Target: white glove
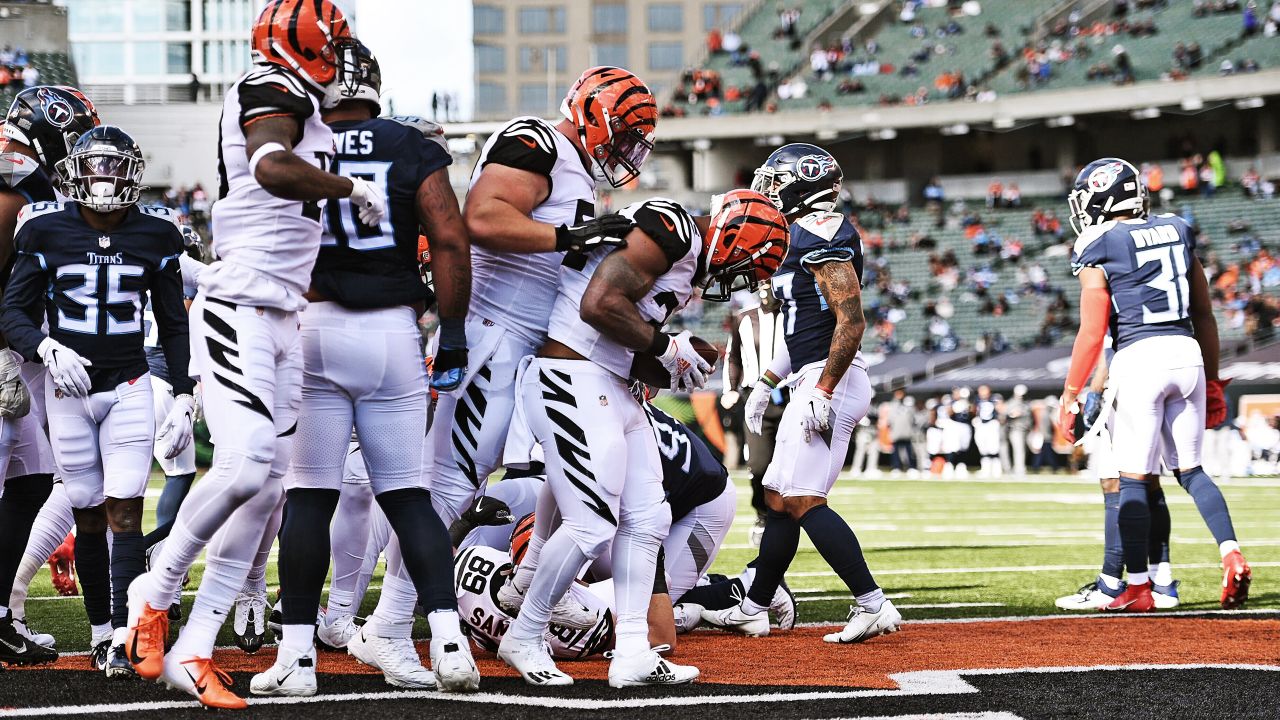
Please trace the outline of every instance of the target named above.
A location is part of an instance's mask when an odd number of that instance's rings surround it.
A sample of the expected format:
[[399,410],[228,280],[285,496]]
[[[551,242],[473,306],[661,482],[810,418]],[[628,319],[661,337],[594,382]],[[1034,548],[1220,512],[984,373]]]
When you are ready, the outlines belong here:
[[57,389],[65,395],[76,398],[85,397],[90,393],[91,383],[86,368],[92,364],[89,360],[81,356],[73,350],[50,338],[46,338],[39,345],[37,351],[52,378]]
[[730,410],[735,406],[740,398],[740,393],[736,390],[728,390],[722,394],[720,402],[723,409]]
[[821,388],[815,386],[805,391],[799,398],[793,398],[793,402],[801,402],[802,416],[801,420],[805,443],[809,442],[813,434],[817,434],[827,431],[830,426],[830,405],[832,394]]
[[351,177],[352,191],[349,197],[352,203],[356,207],[360,221],[366,225],[375,226],[380,224],[386,212],[386,199],[381,188],[359,177]]
[[13,418],[21,418],[29,413],[31,399],[29,391],[22,379],[20,373],[21,363],[15,352],[5,349],[0,349],[0,417]]
[[692,335],[691,331],[686,330],[677,335],[669,337],[669,346],[658,358],[672,378],[671,390],[691,392],[704,386],[712,368],[695,350],[689,340]]
[[192,395],[184,394],[175,397],[173,406],[158,430],[155,439],[156,452],[168,459],[174,458],[189,446],[193,438],[193,428],[195,413],[195,401]]
[[762,433],[762,420],[771,400],[772,388],[763,381],[757,381],[749,394],[744,407],[745,415],[745,424],[748,431],[757,435]]

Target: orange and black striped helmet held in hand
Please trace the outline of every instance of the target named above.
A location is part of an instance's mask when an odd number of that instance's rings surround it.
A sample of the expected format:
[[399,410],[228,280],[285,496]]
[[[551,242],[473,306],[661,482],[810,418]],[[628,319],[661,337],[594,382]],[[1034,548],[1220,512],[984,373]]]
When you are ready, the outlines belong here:
[[607,182],[614,187],[621,187],[635,180],[652,149],[658,115],[655,98],[648,88],[636,75],[622,68],[603,66],[586,70],[568,91],[560,111],[575,127],[582,146],[593,162],[592,172],[598,182]]
[[724,302],[737,290],[756,290],[776,272],[786,256],[790,238],[789,227],[781,211],[764,195],[753,190],[737,189],[718,197],[704,241],[703,254],[705,273],[700,283],[704,300]]

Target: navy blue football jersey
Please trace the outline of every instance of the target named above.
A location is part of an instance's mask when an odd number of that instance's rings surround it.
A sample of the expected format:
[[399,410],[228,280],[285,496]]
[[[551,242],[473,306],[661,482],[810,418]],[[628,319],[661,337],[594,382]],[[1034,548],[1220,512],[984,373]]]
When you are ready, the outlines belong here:
[[855,227],[843,214],[832,212],[816,212],[803,217],[791,226],[789,248],[784,261],[772,278],[773,293],[781,302],[780,310],[785,341],[794,370],[815,362],[824,361],[828,356],[837,321],[819,288],[812,268],[827,262],[853,262],[859,282],[863,275],[863,255],[860,237]]
[[663,469],[663,484],[674,522],[686,516],[695,508],[715,499],[724,491],[728,478],[727,471],[712,453],[710,448],[686,426],[651,404],[645,403],[657,440]]
[[418,242],[420,227],[416,195],[424,179],[453,162],[436,124],[418,118],[402,117],[331,123],[337,150],[332,172],[347,177],[360,177],[384,189],[389,209],[378,227],[363,224],[348,199],[327,202],[323,218],[324,235],[311,280],[312,289],[326,298],[353,309],[365,309],[433,302],[433,295],[419,272]]
[[1120,350],[1138,340],[1155,335],[1191,336],[1189,273],[1197,240],[1195,232],[1187,222],[1172,214],[1162,214],[1143,220],[1112,221],[1084,230],[1075,243],[1072,260],[1073,272],[1077,274],[1085,267],[1096,267],[1104,270],[1112,300],[1113,311],[1110,320],[1110,329],[1115,349]]
[[32,203],[53,201],[57,199],[53,184],[47,173],[41,168],[36,160],[18,153],[0,153],[0,191],[10,191],[17,192],[25,198],[28,204]]
[[88,369],[93,392],[109,390],[148,371],[144,348],[143,310],[150,298],[159,329],[159,341],[165,351],[175,394],[191,394],[194,384],[188,376],[190,346],[179,259],[184,243],[173,211],[162,207],[130,207],[122,223],[108,232],[97,231],[85,222],[76,203],[47,202],[28,205],[20,212],[15,239],[18,256],[5,295],[0,321],[9,344],[27,360],[38,361],[38,348],[46,334],[41,331],[42,313],[47,317],[49,336],[93,362]]

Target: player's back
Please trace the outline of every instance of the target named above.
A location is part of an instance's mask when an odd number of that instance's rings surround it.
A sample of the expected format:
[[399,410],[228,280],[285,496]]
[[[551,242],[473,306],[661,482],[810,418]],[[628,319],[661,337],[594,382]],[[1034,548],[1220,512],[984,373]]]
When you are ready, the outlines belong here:
[[673,523],[680,520],[695,508],[720,496],[728,483],[727,471],[711,452],[710,448],[686,426],[652,404],[645,403],[645,408],[656,437],[663,471],[663,484],[671,510]]
[[812,271],[816,265],[831,261],[848,261],[853,263],[860,282],[863,274],[863,257],[860,237],[855,227],[842,213],[818,211],[805,216],[790,226],[790,243],[786,257],[772,279],[773,292],[781,301],[781,323],[794,370],[827,359],[836,326],[836,319],[819,288]]
[[[473,188],[486,165],[497,164],[547,176],[551,194],[530,213],[533,220],[553,225],[574,225],[595,216],[595,182],[574,145],[548,122],[535,117],[520,117],[514,119],[487,141],[475,166],[470,183]],[[518,333],[537,345],[544,341],[558,282],[558,272],[565,254],[558,252],[522,254],[491,251],[473,241],[471,313]]]
[[291,152],[322,170],[330,166],[334,149],[332,131],[321,121],[319,102],[297,78],[278,66],[256,67],[238,81],[226,92],[220,126],[219,168],[220,172],[220,200],[213,205],[212,216],[213,249],[221,262],[202,275],[201,286],[209,295],[233,302],[293,310],[303,306],[302,294],[307,290],[321,236],[321,203],[282,199],[264,190],[250,171],[245,128],[257,120],[287,115],[297,122],[300,134]]

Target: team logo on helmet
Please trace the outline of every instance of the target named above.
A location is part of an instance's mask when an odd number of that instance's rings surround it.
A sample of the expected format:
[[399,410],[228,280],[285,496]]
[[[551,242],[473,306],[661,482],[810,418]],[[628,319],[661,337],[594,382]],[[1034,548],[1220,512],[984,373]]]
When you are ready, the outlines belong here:
[[60,129],[67,127],[74,119],[74,112],[70,105],[56,94],[50,91],[42,89],[38,95],[43,105],[45,116],[51,124]]
[[807,181],[815,181],[832,170],[835,165],[834,159],[828,155],[807,155],[800,158],[796,163],[796,172],[801,179]]
[[1112,187],[1124,169],[1124,164],[1121,162],[1112,162],[1095,169],[1089,176],[1087,180],[1088,188],[1093,192],[1099,192],[1104,191]]

